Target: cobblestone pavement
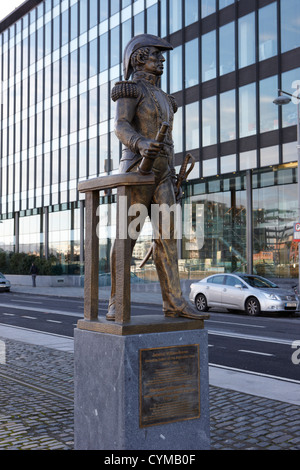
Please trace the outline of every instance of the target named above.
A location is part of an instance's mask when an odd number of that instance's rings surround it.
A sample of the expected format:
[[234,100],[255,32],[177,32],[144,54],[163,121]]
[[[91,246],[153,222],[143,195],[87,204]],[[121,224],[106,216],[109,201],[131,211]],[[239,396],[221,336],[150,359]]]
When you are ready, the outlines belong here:
[[[27,449],[46,450],[73,450],[73,354],[11,340],[5,339],[5,361],[1,355],[0,372],[0,450],[23,450]],[[210,385],[211,450],[250,450],[272,449],[300,450],[300,407],[272,400],[220,388]]]

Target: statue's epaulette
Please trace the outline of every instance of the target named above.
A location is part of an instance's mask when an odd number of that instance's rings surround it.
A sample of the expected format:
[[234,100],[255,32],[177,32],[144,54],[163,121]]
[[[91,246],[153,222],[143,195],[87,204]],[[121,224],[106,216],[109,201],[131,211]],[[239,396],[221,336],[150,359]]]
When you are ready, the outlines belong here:
[[135,98],[138,96],[138,92],[136,82],[130,81],[122,81],[115,83],[115,84],[111,92],[111,97],[113,101],[117,101],[120,98]]
[[172,95],[168,95],[170,101],[173,109],[174,113],[176,113],[178,109],[178,107],[177,103],[175,99]]

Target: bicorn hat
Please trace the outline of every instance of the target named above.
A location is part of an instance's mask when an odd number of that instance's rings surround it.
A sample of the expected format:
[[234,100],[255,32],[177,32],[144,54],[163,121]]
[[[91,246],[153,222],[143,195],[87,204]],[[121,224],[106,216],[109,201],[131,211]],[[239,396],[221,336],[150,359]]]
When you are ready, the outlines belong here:
[[143,47],[155,47],[161,49],[162,51],[169,50],[173,49],[172,45],[165,40],[153,35],[147,34],[142,34],[134,37],[130,40],[126,46],[124,51],[123,62],[123,71],[125,80],[128,80],[132,72],[131,59],[132,54],[140,48]]

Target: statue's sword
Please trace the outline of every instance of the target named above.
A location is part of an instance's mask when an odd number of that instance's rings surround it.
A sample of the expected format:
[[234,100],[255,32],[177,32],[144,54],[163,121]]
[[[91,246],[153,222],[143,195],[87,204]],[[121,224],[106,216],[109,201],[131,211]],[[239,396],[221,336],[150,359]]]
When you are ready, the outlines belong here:
[[[176,187],[178,191],[180,187],[185,180],[187,180],[188,175],[190,174],[193,169],[195,165],[195,160],[193,156],[189,153],[185,156],[185,158],[181,166],[177,179]],[[139,266],[141,269],[149,259],[151,256],[153,252],[153,247],[154,243],[152,243],[146,255],[143,260]],[[188,166],[188,165],[190,161],[190,165],[188,169]]]

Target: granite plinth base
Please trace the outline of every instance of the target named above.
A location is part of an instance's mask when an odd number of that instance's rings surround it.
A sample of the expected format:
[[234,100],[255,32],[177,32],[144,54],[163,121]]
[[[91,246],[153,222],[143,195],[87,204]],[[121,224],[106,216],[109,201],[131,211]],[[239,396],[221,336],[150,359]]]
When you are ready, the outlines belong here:
[[77,329],[74,336],[75,382],[75,450],[206,450],[210,448],[209,422],[209,392],[207,331],[203,329],[187,331],[172,331],[144,334],[120,335]]

